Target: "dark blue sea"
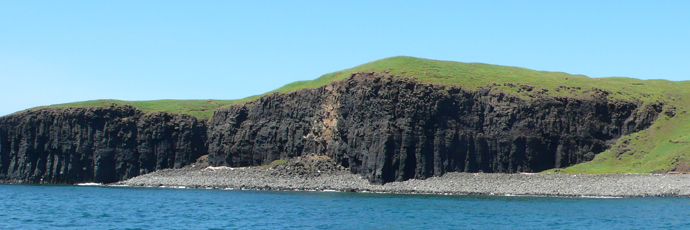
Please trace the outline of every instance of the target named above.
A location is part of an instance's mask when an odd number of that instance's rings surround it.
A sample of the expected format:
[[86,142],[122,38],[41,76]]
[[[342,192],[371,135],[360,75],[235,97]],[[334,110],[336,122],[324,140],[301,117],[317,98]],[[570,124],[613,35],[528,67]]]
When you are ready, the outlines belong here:
[[0,229],[690,229],[690,198],[567,198],[545,197],[461,196],[376,194],[333,192],[293,192],[184,189],[74,186],[0,185]]

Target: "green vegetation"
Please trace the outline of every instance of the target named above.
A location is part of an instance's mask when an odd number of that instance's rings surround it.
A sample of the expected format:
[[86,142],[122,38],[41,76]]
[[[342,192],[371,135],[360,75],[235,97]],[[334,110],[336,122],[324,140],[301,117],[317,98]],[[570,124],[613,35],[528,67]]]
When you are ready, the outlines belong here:
[[[690,116],[687,114],[680,114],[672,118],[665,115],[660,115],[657,121],[650,128],[633,134],[621,137],[611,149],[597,155],[594,160],[563,169],[559,172],[570,173],[643,173],[662,172],[673,170],[676,165],[690,163]],[[558,169],[547,170],[547,174],[559,171]]]
[[[302,89],[319,87],[349,77],[353,72],[366,71],[387,72],[392,75],[403,77],[415,77],[422,82],[458,86],[470,90],[491,86],[493,90],[498,90],[530,99],[529,94],[539,92],[545,95],[577,97],[589,97],[595,89],[609,92],[609,98],[623,100],[640,101],[644,103],[657,101],[664,102],[666,110],[675,106],[677,112],[676,116],[672,117],[662,114],[654,125],[646,130],[620,138],[611,149],[597,155],[593,161],[580,164],[565,169],[551,170],[546,172],[587,173],[646,173],[672,170],[679,163],[685,164],[690,163],[690,116],[684,112],[690,107],[690,82],[675,82],[664,80],[643,80],[621,77],[595,78],[558,72],[535,71],[523,68],[501,66],[478,63],[464,63],[433,60],[401,56],[383,59],[344,70],[326,74],[314,80],[294,82],[265,94],[290,92]],[[111,103],[128,104],[145,111],[162,111],[189,114],[202,118],[208,118],[216,108],[242,103],[258,98],[259,95],[238,100],[180,100],[134,101],[101,100],[54,105],[55,106],[106,106]],[[531,91],[521,90],[521,85],[535,86]]]
[[282,164],[286,163],[286,160],[275,160],[270,163],[266,165],[258,166],[257,167],[261,169],[266,169]]
[[[664,100],[682,96],[679,91],[690,89],[690,82],[675,82],[664,80],[643,80],[620,77],[602,78],[596,79],[587,77],[583,75],[574,75],[558,72],[537,71],[523,68],[502,66],[478,63],[464,63],[448,61],[441,61],[401,56],[379,60],[348,69],[327,74],[310,81],[300,81],[288,84],[271,92],[289,92],[307,88],[314,88],[328,84],[333,81],[344,79],[354,72],[369,71],[383,72],[388,71],[390,75],[405,77],[416,77],[419,81],[434,84],[454,85],[467,89],[474,89],[491,85],[496,89],[509,93],[527,95],[527,91],[518,92],[519,87],[506,86],[502,83],[521,84],[535,86],[535,90],[546,89],[548,95],[578,96],[585,95],[594,88],[610,91],[615,99],[620,99],[649,101]],[[566,89],[559,86],[566,86],[571,88]]]
[[94,101],[75,102],[48,106],[51,107],[99,107],[108,106],[113,103],[120,105],[130,105],[139,109],[145,112],[150,112],[161,111],[182,114],[188,114],[203,119],[208,118],[212,115],[214,110],[222,106],[232,104],[238,100],[164,100],[142,101],[132,101],[110,100],[92,100]]

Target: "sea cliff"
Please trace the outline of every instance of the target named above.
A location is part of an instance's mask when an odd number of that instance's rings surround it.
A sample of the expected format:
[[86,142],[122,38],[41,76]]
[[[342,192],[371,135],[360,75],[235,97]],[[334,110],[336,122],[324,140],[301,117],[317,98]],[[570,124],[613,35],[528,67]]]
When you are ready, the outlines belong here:
[[46,108],[21,112],[0,118],[0,180],[12,183],[51,183],[56,184],[89,182],[110,183],[166,168],[179,168],[193,162],[200,156],[206,154],[206,123],[188,115],[171,114],[160,112],[145,114],[129,105],[113,106],[108,107],[88,108]]
[[660,102],[646,103],[609,98],[609,91],[594,88],[577,97],[550,95],[529,85],[509,85],[527,93],[522,95],[510,94],[490,85],[476,89],[467,89],[456,86],[422,83],[413,78],[397,77],[385,73],[357,72],[344,79],[317,88],[267,95],[253,101],[218,109],[208,121],[191,116],[161,112],[145,113],[128,105],[91,108],[45,108],[24,111],[0,118],[0,180],[7,182],[44,183],[116,182],[165,168],[180,168],[207,154],[210,165],[239,167],[265,165],[277,160],[309,155],[327,156],[338,165],[375,183],[383,183],[441,176],[448,172],[474,172],[497,173],[538,172],[548,169],[565,167],[590,160],[609,147],[618,137],[645,129],[655,121],[663,106]]
[[[285,159],[313,153],[330,157],[343,166],[375,183],[382,183],[440,176],[447,172],[481,172],[494,173],[538,172],[548,169],[565,167],[593,159],[595,155],[607,149],[618,137],[645,129],[654,122],[663,107],[660,103],[650,103],[644,106],[639,102],[609,99],[607,91],[594,89],[581,97],[544,96],[543,92],[535,91],[524,97],[507,94],[490,86],[477,90],[467,90],[459,87],[421,83],[412,78],[399,78],[383,73],[361,72],[353,74],[347,79],[314,89],[307,89],[284,94],[272,94],[246,104],[217,109],[210,121],[208,134],[209,160],[212,165],[241,166],[263,165],[278,159]],[[522,85],[523,90],[533,90],[528,86]]]

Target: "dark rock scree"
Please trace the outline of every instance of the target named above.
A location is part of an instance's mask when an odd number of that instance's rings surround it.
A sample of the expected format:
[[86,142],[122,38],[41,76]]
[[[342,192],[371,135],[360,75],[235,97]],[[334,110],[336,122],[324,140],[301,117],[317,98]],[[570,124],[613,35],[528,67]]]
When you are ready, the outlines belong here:
[[161,112],[146,114],[128,105],[100,108],[48,108],[18,113],[0,118],[0,181],[19,183],[69,183],[92,182],[110,183],[166,168],[179,168],[193,162],[200,156],[206,154],[206,124],[191,116],[170,114]]
[[190,116],[159,112],[146,114],[130,106],[114,106],[102,108],[47,108],[22,112],[0,118],[0,182],[48,183],[113,182],[165,168],[179,168],[208,153],[209,164],[215,166],[251,166],[264,165],[276,160],[307,156],[326,156],[339,165],[376,183],[428,178],[450,172],[536,172],[557,167],[564,167],[590,160],[622,135],[642,130],[652,124],[661,110],[661,105],[652,103],[642,107],[640,102],[608,100],[606,91],[592,90],[592,94],[576,98],[544,96],[530,90],[532,98],[508,95],[493,87],[475,90],[421,83],[409,78],[399,78],[372,72],[352,74],[349,78],[322,87],[283,94],[272,94],[245,104],[218,109],[207,123]]
[[413,79],[399,78],[373,72],[355,73],[347,79],[323,87],[284,94],[273,94],[245,104],[217,110],[210,121],[208,134],[209,162],[213,165],[240,166],[262,165],[278,159],[285,159],[309,154],[326,155],[353,172],[363,175],[375,184],[414,178],[420,179],[442,175],[446,172],[536,172],[557,167],[564,167],[590,160],[597,154],[607,149],[612,141],[623,135],[639,131],[651,125],[661,110],[661,105],[652,103],[640,109],[640,103],[609,100],[605,91],[595,89],[592,94],[577,98],[538,96],[529,100],[506,94],[491,87],[473,91],[453,87],[420,83]]

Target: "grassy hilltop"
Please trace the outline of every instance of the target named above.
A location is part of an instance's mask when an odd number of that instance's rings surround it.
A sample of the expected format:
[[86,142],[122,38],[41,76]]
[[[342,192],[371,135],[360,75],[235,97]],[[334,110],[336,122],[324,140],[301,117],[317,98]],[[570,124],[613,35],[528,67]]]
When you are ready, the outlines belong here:
[[145,112],[149,112],[162,111],[181,114],[188,114],[203,119],[209,118],[213,113],[214,110],[220,107],[235,103],[239,100],[163,100],[141,101],[104,100],[94,100],[90,101],[77,102],[53,105],[48,107],[101,107],[108,106],[111,104],[123,105],[127,104],[137,108]]
[[[658,120],[648,129],[637,133],[621,137],[612,148],[596,156],[595,160],[559,170],[570,173],[645,173],[672,170],[677,164],[690,164],[690,114],[684,113],[690,107],[690,81],[676,82],[664,80],[643,80],[621,77],[595,78],[558,72],[537,71],[523,68],[474,63],[465,63],[424,59],[403,56],[383,59],[348,69],[326,74],[314,80],[293,82],[268,93],[281,93],[322,86],[334,81],[346,78],[353,72],[370,70],[380,72],[387,71],[394,76],[407,77],[414,77],[423,82],[438,84],[454,85],[470,90],[491,85],[494,89],[525,97],[529,92],[519,91],[520,87],[509,87],[518,84],[534,86],[534,90],[543,92],[547,95],[575,97],[587,96],[595,88],[610,92],[609,98],[635,101],[648,102],[657,101],[664,102],[666,108],[676,107],[675,117],[660,115]],[[57,107],[80,106],[105,106],[111,103],[129,104],[144,111],[161,111],[188,114],[201,118],[209,118],[216,108],[249,101],[259,96],[253,96],[244,99],[234,100],[178,100],[132,101],[101,100],[52,105]]]

